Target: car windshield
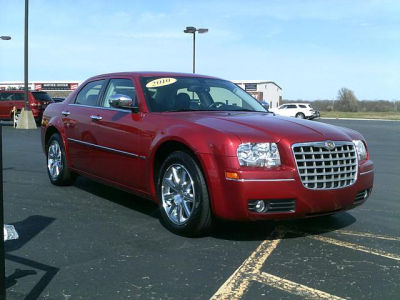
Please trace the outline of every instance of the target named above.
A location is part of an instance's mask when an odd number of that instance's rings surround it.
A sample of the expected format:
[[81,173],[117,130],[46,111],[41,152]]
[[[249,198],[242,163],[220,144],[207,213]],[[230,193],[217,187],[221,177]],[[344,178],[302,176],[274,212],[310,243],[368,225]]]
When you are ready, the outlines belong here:
[[225,80],[203,78],[197,77],[142,77],[141,80],[145,97],[150,110],[154,112],[189,111],[248,111],[267,112],[265,108],[255,99],[233,83]]
[[53,101],[51,97],[45,92],[32,92],[33,95],[36,100],[41,101],[48,101],[52,102]]

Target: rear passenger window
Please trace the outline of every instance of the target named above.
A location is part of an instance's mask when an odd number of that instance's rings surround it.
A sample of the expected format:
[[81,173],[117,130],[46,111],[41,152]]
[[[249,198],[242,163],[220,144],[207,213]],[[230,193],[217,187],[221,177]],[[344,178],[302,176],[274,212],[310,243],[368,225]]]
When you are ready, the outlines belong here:
[[300,108],[307,108],[306,105],[299,105]]
[[75,101],[75,104],[85,105],[92,106],[97,106],[97,104],[98,98],[104,84],[105,80],[97,80],[99,81],[88,82],[90,83],[86,84],[78,94]]

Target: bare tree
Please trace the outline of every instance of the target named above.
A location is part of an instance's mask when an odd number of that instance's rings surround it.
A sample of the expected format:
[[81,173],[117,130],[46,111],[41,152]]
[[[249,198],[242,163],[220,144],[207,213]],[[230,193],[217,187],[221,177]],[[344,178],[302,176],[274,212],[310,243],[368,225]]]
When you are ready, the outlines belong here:
[[346,111],[355,112],[359,110],[359,102],[355,95],[353,91],[349,89],[342,87],[338,92],[338,100],[335,104],[335,109],[341,111]]

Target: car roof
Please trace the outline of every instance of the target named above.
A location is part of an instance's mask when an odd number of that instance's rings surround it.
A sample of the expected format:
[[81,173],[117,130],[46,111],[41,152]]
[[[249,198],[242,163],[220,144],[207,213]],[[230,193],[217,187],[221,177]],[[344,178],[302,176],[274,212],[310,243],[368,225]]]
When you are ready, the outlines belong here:
[[281,104],[284,105],[312,105],[309,103],[283,103],[285,104]]
[[170,72],[154,71],[139,71],[135,72],[123,72],[107,73],[94,76],[88,79],[93,79],[97,78],[125,76],[134,77],[140,76],[143,77],[158,77],[156,76],[164,77],[168,76],[175,77],[195,77],[199,78],[216,79],[220,79],[220,78],[204,75],[189,73]]

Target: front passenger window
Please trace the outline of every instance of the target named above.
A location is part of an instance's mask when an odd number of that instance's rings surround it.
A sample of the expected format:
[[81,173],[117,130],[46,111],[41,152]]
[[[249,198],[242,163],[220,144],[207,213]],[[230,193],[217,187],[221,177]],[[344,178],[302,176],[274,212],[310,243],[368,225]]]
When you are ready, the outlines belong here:
[[105,80],[99,80],[97,81],[89,82],[86,86],[82,88],[82,89],[78,94],[75,101],[75,104],[85,105],[92,106],[97,106],[97,101]]
[[111,79],[107,87],[102,105],[104,107],[110,107],[110,102],[109,104],[110,97],[117,94],[127,96],[133,100],[135,104],[136,102],[136,92],[132,80],[128,79]]

